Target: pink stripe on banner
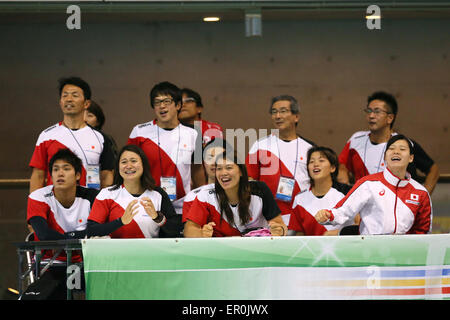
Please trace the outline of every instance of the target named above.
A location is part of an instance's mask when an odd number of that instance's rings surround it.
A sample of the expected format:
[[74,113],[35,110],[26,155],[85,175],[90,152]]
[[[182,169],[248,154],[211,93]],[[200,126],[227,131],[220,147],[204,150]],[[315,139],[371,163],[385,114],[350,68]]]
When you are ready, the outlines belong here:
[[437,287],[433,288],[412,288],[390,289],[357,289],[346,292],[346,295],[359,296],[368,296],[373,295],[377,296],[388,295],[394,296],[409,295],[417,295],[419,296],[427,294],[427,295],[434,294],[450,294],[450,287]]

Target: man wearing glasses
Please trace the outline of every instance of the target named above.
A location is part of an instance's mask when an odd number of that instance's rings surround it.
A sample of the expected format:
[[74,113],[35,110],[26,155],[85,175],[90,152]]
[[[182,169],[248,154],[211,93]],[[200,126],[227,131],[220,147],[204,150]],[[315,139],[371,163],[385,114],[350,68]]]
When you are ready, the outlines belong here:
[[201,130],[202,140],[202,144],[203,146],[210,141],[215,138],[223,138],[223,129],[219,124],[207,121],[202,119],[203,103],[200,95],[196,92],[188,88],[184,88],[181,90],[182,94],[182,105],[180,111],[178,115],[178,119],[185,125],[195,129],[197,127]]
[[297,134],[296,129],[299,119],[299,106],[297,101],[294,97],[287,95],[281,95],[273,98],[269,112],[271,115],[273,126],[276,130],[269,135],[256,141],[250,149],[246,159],[246,165],[249,177],[255,180],[259,180],[265,182],[269,187],[281,211],[281,214],[285,224],[289,226],[289,221],[292,210],[292,204],[293,200],[298,193],[308,190],[309,186],[309,177],[307,171],[307,151],[312,147],[313,143],[304,139]]
[[[355,182],[359,179],[367,175],[383,171],[385,167],[384,154],[387,142],[391,136],[396,134],[393,129],[394,124],[398,110],[397,102],[393,95],[380,91],[374,93],[368,97],[368,105],[364,110],[368,124],[369,131],[359,131],[352,135],[339,156],[340,163],[338,181],[342,183],[346,183]],[[439,177],[439,171],[437,166],[417,142],[413,141],[414,145],[414,162],[408,166],[408,170],[411,174],[413,179],[421,181],[431,195]],[[417,176],[416,168],[426,174],[425,180],[421,179]]]
[[197,187],[203,184],[204,176],[201,163],[195,164],[193,160],[194,151],[196,147],[201,148],[201,142],[196,140],[199,138],[195,130],[181,124],[178,119],[178,113],[181,107],[181,92],[179,88],[170,82],[161,82],[153,87],[150,93],[150,103],[155,112],[156,120],[135,126],[132,131],[128,140],[128,144],[134,144],[140,147],[145,153],[148,159],[152,176],[156,184],[165,190],[172,202],[177,213],[181,214],[184,196],[191,190],[191,178],[192,180],[192,187]]

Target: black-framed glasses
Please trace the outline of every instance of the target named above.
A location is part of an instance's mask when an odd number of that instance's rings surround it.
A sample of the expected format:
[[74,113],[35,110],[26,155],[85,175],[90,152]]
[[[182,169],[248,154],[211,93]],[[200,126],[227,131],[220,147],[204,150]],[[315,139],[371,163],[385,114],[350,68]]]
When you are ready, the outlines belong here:
[[392,113],[381,109],[373,109],[366,107],[368,108],[363,109],[363,111],[367,114],[374,113],[376,115],[380,115],[382,113],[390,114]]
[[162,105],[167,106],[171,104],[174,100],[171,98],[164,98],[166,99],[158,100],[154,100],[153,105],[158,107]]

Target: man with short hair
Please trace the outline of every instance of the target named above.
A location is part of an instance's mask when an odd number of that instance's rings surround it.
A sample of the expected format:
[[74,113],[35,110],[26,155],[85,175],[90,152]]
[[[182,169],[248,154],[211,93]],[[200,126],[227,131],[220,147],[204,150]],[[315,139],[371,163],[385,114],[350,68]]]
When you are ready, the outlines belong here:
[[95,189],[82,187],[78,183],[82,173],[82,162],[73,152],[68,149],[61,149],[54,154],[49,163],[49,169],[53,183],[53,185],[49,185],[34,191],[29,195],[28,200],[27,219],[33,228],[37,239],[42,240],[53,240],[77,238],[83,238],[86,234],[87,218],[95,198],[99,191]]
[[169,196],[177,213],[181,215],[184,196],[191,190],[191,181],[194,188],[204,184],[204,175],[201,162],[198,164],[194,163],[194,152],[197,147],[201,154],[201,141],[195,129],[182,125],[178,119],[178,113],[181,107],[181,91],[177,86],[169,82],[161,82],[154,86],[150,93],[150,103],[155,112],[156,120],[137,125],[133,129],[128,140],[128,144],[135,144],[143,150],[148,158],[152,175],[157,185],[163,188]]
[[250,149],[246,161],[247,168],[249,177],[256,180],[264,181],[269,187],[280,209],[285,224],[289,225],[290,214],[292,213],[292,206],[293,200],[298,193],[308,190],[309,186],[309,178],[307,170],[307,152],[315,144],[297,135],[296,129],[299,119],[299,106],[297,101],[294,97],[287,95],[281,95],[273,98],[269,111],[272,119],[273,127],[278,130],[278,135],[272,134],[256,141]]
[[82,170],[80,178],[80,185],[87,186],[99,189],[108,186],[112,184],[114,163],[114,156],[109,143],[107,143],[103,135],[98,131],[86,125],[84,118],[85,110],[89,107],[91,96],[91,91],[87,82],[78,77],[60,78],[59,83],[60,106],[63,113],[63,121],[60,122],[42,131],[38,139],[29,165],[33,168],[32,174],[30,180],[30,192],[43,187],[43,186],[52,184],[51,173],[48,167],[49,159],[60,149],[67,148],[74,152],[82,161]]
[[187,88],[183,88],[181,91],[182,95],[182,103],[178,118],[183,125],[196,129],[196,125],[201,129],[202,139],[202,144],[203,146],[210,141],[215,138],[223,138],[223,129],[219,124],[207,121],[202,118],[203,105],[201,97],[198,93],[191,89]]
[[[354,182],[367,175],[383,171],[385,167],[384,156],[386,145],[391,136],[398,134],[392,129],[398,112],[397,101],[393,95],[382,91],[378,91],[371,94],[368,98],[365,110],[369,131],[359,131],[353,134],[347,142],[339,157],[340,163],[338,181],[345,183],[350,183],[353,179]],[[413,141],[415,157],[413,163],[408,166],[408,170],[414,180],[418,180],[417,168],[427,175],[423,184],[430,194],[432,193],[439,177],[439,168],[417,142]]]
[[[82,175],[82,162],[70,149],[61,149],[52,156],[48,165],[53,184],[41,188],[34,191],[28,196],[27,215],[27,221],[32,227],[34,231],[34,241],[41,241],[71,239],[80,239],[86,237],[87,220],[93,203],[99,191],[95,189],[81,187],[78,182]],[[41,278],[29,286],[20,298],[21,300],[66,299],[66,266],[59,261],[67,261],[66,253],[61,253],[56,259],[55,263],[47,270]],[[74,251],[72,257],[72,263],[81,262],[82,258],[80,251]],[[53,252],[44,250],[43,260],[52,258]],[[49,281],[55,281],[59,283],[49,291],[48,285]]]

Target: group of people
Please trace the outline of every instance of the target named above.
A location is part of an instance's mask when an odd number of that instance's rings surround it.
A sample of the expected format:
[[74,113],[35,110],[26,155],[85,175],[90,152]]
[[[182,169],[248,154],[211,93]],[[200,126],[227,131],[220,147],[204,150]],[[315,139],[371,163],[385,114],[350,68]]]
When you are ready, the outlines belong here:
[[[61,78],[59,85],[60,104],[64,120],[44,130],[39,136],[30,164],[32,170],[27,215],[27,221],[36,238],[42,240],[107,236],[117,238],[192,237],[286,235],[389,234],[398,233],[430,233],[432,214],[430,195],[435,187],[439,174],[438,167],[417,143],[393,130],[398,108],[395,98],[386,92],[376,92],[369,96],[365,109],[369,130],[353,134],[339,156],[330,148],[318,145],[296,134],[301,112],[297,99],[288,95],[281,95],[272,99],[269,110],[276,133],[260,138],[250,148],[245,160],[240,158],[231,144],[224,140],[222,126],[201,118],[203,107],[200,95],[191,89],[181,89],[169,82],[157,83],[150,92],[149,99],[156,119],[134,126],[125,147],[118,150],[113,138],[101,131],[106,119],[99,105],[92,100],[89,84],[79,77]],[[417,168],[425,174],[423,185],[417,182]],[[201,162],[194,161],[195,150],[200,150]]]
[[[134,126],[126,145],[119,150],[112,137],[102,132],[105,116],[100,106],[91,99],[91,91],[87,82],[77,77],[62,78],[59,83],[60,106],[63,114],[62,121],[46,129],[39,135],[30,163],[32,170],[26,220],[37,241],[105,236],[115,238],[263,236],[431,233],[432,209],[430,197],[439,177],[438,167],[417,142],[392,130],[399,109],[395,97],[385,92],[376,92],[369,96],[365,108],[368,130],[355,133],[348,141],[339,156],[330,148],[318,145],[296,134],[300,117],[300,107],[294,96],[282,95],[272,98],[268,112],[275,132],[258,140],[251,146],[245,159],[241,159],[230,143],[225,140],[221,125],[201,119],[203,105],[199,93],[187,88],[181,89],[169,82],[158,83],[150,90],[149,99],[156,119]],[[418,168],[425,176],[422,184],[416,181]],[[199,150],[202,156],[199,162],[194,159]],[[74,262],[82,257],[74,256]]]

